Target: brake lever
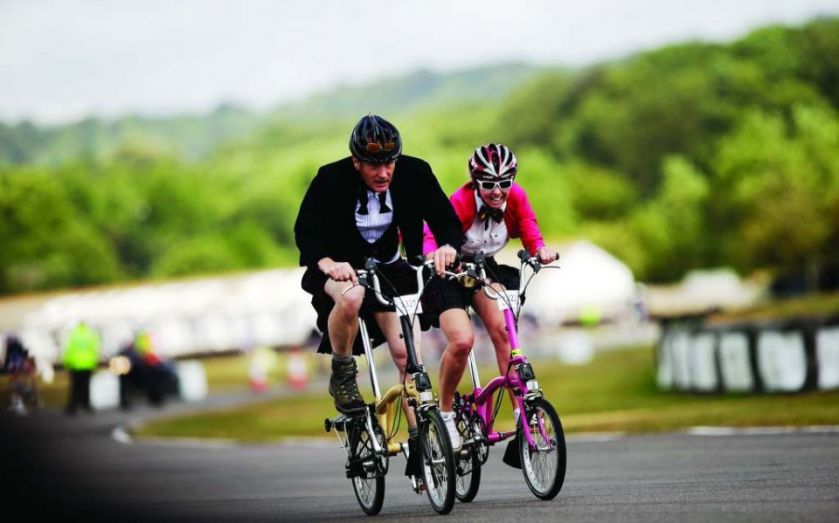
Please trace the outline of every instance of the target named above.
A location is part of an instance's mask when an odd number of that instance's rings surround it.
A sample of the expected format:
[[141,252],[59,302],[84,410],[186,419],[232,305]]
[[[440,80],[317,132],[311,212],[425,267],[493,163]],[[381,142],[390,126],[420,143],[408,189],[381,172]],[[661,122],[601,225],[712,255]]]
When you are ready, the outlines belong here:
[[359,274],[357,280],[358,280],[358,284],[364,287],[365,288],[370,288],[370,284],[368,278],[368,274],[369,273],[365,272],[363,274]]
[[371,272],[376,270],[378,264],[375,258],[371,257],[368,257],[365,261],[364,267],[366,271],[371,271]]

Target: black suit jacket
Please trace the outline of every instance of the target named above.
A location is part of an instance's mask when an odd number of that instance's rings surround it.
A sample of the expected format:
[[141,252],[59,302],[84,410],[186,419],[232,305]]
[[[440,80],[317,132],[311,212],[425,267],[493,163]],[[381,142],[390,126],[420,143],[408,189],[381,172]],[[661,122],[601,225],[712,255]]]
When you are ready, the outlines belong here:
[[[336,162],[322,166],[311,183],[302,201],[295,225],[295,238],[300,254],[300,265],[315,268],[318,261],[327,256],[336,261],[346,261],[359,268],[363,262],[363,255],[358,248],[359,233],[355,223],[355,215],[361,181],[359,173],[355,169],[349,156]],[[440,245],[447,243],[459,251],[462,241],[462,234],[460,222],[450,202],[433,173],[428,163],[420,159],[403,155],[397,160],[390,188],[395,220],[400,232],[406,255],[410,260],[422,254],[423,220],[427,222]]]

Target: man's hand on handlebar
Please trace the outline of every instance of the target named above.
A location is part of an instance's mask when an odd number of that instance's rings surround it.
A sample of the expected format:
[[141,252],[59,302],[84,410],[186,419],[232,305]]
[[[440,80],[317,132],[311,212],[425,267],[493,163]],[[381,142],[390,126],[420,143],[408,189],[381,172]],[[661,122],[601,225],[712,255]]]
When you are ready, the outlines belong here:
[[337,262],[328,257],[320,260],[317,265],[320,270],[330,278],[336,281],[348,281],[354,284],[357,284],[357,276],[355,271],[349,263],[345,262]]
[[456,250],[451,245],[443,245],[431,253],[431,256],[434,262],[435,271],[439,277],[445,272],[447,266],[448,266],[455,262],[457,254]]

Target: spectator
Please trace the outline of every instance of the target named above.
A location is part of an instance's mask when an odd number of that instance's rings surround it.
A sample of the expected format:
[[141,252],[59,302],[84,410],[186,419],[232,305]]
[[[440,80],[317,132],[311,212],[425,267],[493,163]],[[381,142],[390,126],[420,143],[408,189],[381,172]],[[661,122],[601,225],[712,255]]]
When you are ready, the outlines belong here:
[[4,364],[4,370],[9,373],[10,403],[9,408],[17,414],[24,415],[28,413],[28,407],[39,408],[43,405],[38,391],[35,361],[19,339],[13,335],[9,335],[6,340],[6,354]]
[[98,364],[100,347],[100,339],[97,333],[82,320],[69,334],[65,347],[63,362],[70,375],[70,386],[67,405],[65,412],[69,415],[74,415],[77,409],[81,408],[92,414],[92,407],[90,401],[90,381],[92,373]]

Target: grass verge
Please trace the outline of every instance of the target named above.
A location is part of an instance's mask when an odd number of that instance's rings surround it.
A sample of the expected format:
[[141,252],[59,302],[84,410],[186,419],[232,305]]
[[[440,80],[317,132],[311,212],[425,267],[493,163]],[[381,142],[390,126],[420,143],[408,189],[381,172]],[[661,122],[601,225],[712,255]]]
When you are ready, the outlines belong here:
[[[558,409],[567,432],[619,431],[633,433],[668,431],[699,425],[762,426],[839,425],[839,391],[760,396],[728,395],[715,396],[664,392],[657,389],[654,383],[652,349],[648,347],[599,354],[589,365],[571,367],[552,361],[536,361],[533,365],[546,396]],[[334,416],[331,400],[324,392],[315,394],[304,394],[223,411],[198,414],[151,423],[137,430],[138,436],[223,438],[247,442],[274,441],[285,437],[324,436],[323,419]],[[509,403],[504,399],[499,416],[498,428],[510,427]],[[485,383],[491,375],[487,368],[482,374]]]

